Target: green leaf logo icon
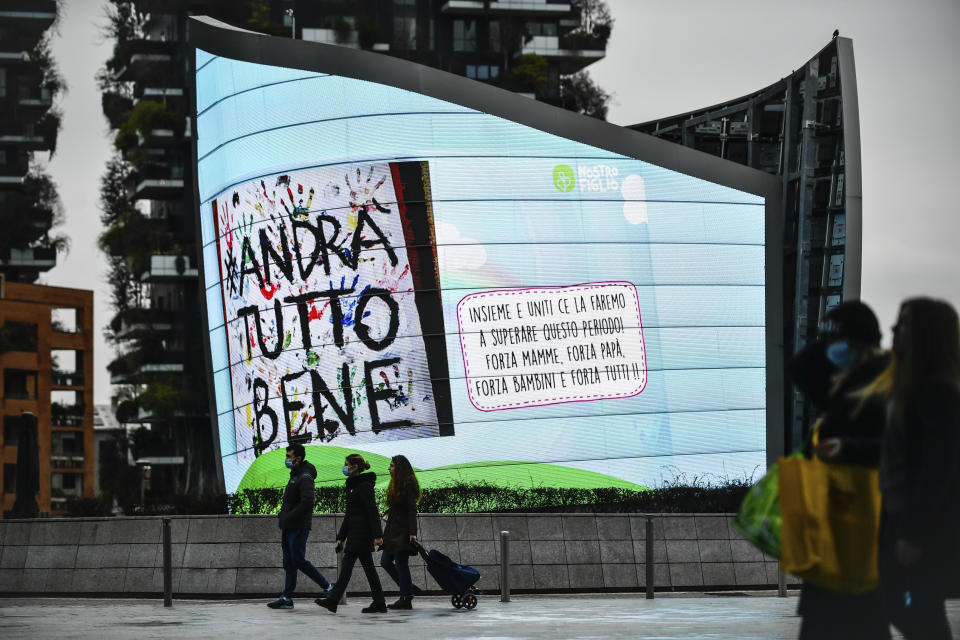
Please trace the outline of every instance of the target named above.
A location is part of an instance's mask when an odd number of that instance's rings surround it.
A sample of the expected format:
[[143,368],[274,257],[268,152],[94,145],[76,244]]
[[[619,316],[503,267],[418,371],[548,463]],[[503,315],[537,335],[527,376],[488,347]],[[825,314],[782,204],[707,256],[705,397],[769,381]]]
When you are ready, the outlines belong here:
[[575,185],[575,174],[573,169],[569,165],[562,164],[555,166],[553,172],[553,182],[558,191],[566,193],[572,191]]

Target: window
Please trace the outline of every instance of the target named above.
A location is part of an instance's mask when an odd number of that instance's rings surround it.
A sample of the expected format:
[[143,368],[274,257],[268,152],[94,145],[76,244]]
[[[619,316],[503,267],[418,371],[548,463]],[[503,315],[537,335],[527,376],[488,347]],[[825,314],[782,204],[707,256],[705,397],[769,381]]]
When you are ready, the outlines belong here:
[[489,65],[480,65],[478,68],[478,74],[477,78],[480,80],[485,80],[489,79]]
[[68,472],[64,473],[55,472],[51,474],[51,497],[78,496],[82,495],[83,489],[83,479],[81,474]]
[[454,51],[471,52],[476,51],[476,22],[472,20],[454,20]]
[[7,78],[7,72],[6,68],[0,67],[0,98],[6,98]]
[[493,52],[499,52],[501,49],[501,41],[500,22],[496,20],[491,20],[489,24],[489,49]]
[[6,165],[7,163],[7,155],[6,150],[0,150],[0,165]]
[[3,418],[3,446],[17,446],[20,426],[20,416],[12,415],[5,415]]
[[4,396],[8,399],[13,399],[32,400],[36,399],[37,389],[37,372],[33,371],[13,369],[5,369],[3,373],[4,377],[3,384],[3,388]]
[[466,70],[465,74],[467,78],[476,79],[477,77],[477,69],[476,65],[466,65]]
[[395,17],[393,21],[393,43],[396,48],[402,50],[412,50],[416,49],[416,17]]
[[549,23],[529,22],[525,24],[526,30],[533,36],[557,36],[558,32],[556,23]]
[[5,463],[3,466],[3,479],[4,493],[12,494],[16,493],[16,465],[11,463]]
[[33,323],[18,322],[8,321],[0,326],[0,353],[10,351],[37,352],[37,325]]
[[435,50],[435,21],[432,17],[429,21],[429,50]]

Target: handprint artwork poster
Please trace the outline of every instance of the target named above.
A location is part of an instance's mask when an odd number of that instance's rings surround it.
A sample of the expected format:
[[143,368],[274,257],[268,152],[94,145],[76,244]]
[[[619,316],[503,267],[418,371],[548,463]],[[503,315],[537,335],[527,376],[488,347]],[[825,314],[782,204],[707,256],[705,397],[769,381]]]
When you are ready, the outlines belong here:
[[292,440],[343,445],[454,434],[427,162],[352,164],[308,169],[256,179],[222,192],[210,204],[216,225],[236,435],[241,457],[249,460]]

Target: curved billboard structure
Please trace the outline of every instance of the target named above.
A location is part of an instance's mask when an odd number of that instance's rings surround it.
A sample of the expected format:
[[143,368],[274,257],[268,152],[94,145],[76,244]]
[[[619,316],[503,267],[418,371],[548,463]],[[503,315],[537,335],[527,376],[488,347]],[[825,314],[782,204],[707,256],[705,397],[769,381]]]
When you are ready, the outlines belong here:
[[[783,239],[784,271],[783,293],[784,339],[788,355],[801,349],[809,338],[814,338],[822,315],[844,300],[860,298],[862,202],[858,101],[852,40],[836,36],[819,53],[791,74],[766,88],[728,102],[632,126],[631,129],[779,176],[782,185],[780,210],[785,232]],[[802,397],[788,389],[786,436],[789,450],[801,444],[811,420]]]
[[645,487],[680,475],[750,477],[782,450],[780,181],[771,176],[451,74],[374,53],[254,34],[199,17],[189,25],[194,61],[196,204],[202,247],[213,420],[225,490],[284,485],[284,446],[304,441],[322,482],[340,482],[343,455],[358,450],[384,474],[391,455],[406,454],[426,487],[469,481],[513,486]]

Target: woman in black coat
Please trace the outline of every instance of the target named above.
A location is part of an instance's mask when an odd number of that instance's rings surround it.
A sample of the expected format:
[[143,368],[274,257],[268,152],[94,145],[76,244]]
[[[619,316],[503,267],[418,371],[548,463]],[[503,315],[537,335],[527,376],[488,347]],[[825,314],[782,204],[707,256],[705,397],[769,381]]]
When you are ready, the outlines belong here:
[[[871,383],[887,366],[890,357],[879,349],[881,335],[878,320],[868,306],[858,301],[848,301],[837,306],[824,316],[816,339],[790,361],[788,368],[796,384],[814,403],[818,411],[819,445],[803,451],[808,457],[814,454],[828,463],[853,464],[876,468],[879,462],[886,402],[881,394],[864,396],[859,392]],[[798,612],[802,617],[799,640],[882,640],[890,638],[888,622],[884,614],[879,589],[857,594],[841,593],[806,582],[801,587]]]
[[946,302],[916,297],[903,303],[894,331],[893,362],[873,386],[886,393],[890,403],[880,462],[880,486],[883,497],[879,557],[881,588],[893,622],[907,639],[944,640],[952,637],[945,610],[945,597],[957,594],[960,578],[960,462],[960,321],[955,310]]
[[387,493],[387,504],[388,508],[384,517],[387,521],[383,537],[383,553],[381,557],[381,565],[397,584],[400,591],[400,599],[387,607],[393,609],[411,609],[413,595],[420,590],[413,585],[408,565],[409,557],[416,553],[412,545],[416,541],[417,527],[417,504],[420,498],[420,487],[412,466],[405,456],[399,455],[392,458],[390,468],[391,479]]
[[379,513],[377,509],[374,491],[376,476],[374,472],[364,473],[371,466],[358,454],[352,454],[346,457],[342,472],[348,476],[346,482],[346,502],[345,513],[336,541],[336,551],[344,550],[338,579],[326,597],[314,600],[317,604],[335,613],[339,602],[348,585],[355,562],[359,560],[365,572],[373,597],[372,605],[362,609],[362,613],[386,613],[387,609],[383,592],[372,556],[374,546],[383,544]]

